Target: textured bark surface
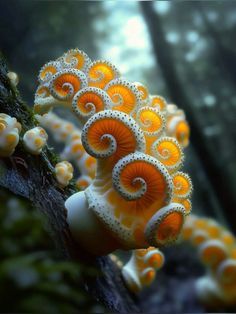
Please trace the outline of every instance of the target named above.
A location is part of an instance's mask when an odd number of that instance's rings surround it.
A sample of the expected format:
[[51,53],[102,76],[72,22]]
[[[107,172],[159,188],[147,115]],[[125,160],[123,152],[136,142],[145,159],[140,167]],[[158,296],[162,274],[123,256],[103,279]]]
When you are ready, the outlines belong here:
[[[85,288],[95,299],[107,307],[109,311],[116,312],[140,312],[140,311],[134,300],[124,285],[119,270],[109,257],[103,257],[95,258],[89,255],[80,248],[72,239],[66,220],[66,212],[64,206],[65,199],[77,190],[73,184],[65,189],[61,189],[54,178],[53,171],[55,165],[58,160],[52,151],[47,146],[39,156],[34,156],[26,152],[23,147],[21,140],[14,154],[9,158],[0,158],[0,186],[5,188],[16,194],[24,197],[31,201],[35,208],[36,208],[45,215],[49,231],[62,255],[63,258],[77,260],[91,266],[95,271],[97,275],[92,275],[84,274]],[[11,84],[7,76],[7,68],[4,59],[0,55],[0,112],[5,113],[16,118],[22,125],[22,135],[27,130],[35,126],[36,122],[30,109],[23,103],[17,90]]]

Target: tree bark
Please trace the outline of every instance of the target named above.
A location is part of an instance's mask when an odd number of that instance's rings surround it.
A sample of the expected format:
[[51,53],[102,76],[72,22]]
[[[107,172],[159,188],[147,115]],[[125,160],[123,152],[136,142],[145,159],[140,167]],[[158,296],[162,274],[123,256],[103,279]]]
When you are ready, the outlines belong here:
[[[64,259],[73,260],[84,263],[95,270],[96,275],[84,274],[84,285],[86,290],[99,302],[106,306],[109,311],[116,312],[140,312],[140,310],[129,293],[124,284],[121,277],[120,271],[116,265],[107,256],[95,258],[81,249],[71,236],[66,219],[66,211],[64,207],[65,199],[73,193],[78,192],[72,183],[65,190],[59,187],[53,174],[54,166],[58,160],[57,157],[47,146],[39,156],[34,156],[25,152],[21,139],[14,153],[10,158],[0,158],[0,186],[9,190],[15,194],[22,196],[32,202],[33,206],[45,215],[49,231],[53,238]],[[34,127],[36,123],[32,112],[22,101],[18,92],[8,79],[7,74],[7,66],[2,56],[0,54],[0,112],[5,113],[17,119],[22,124],[22,135],[27,130]]]
[[219,166],[216,153],[213,157],[210,153],[208,146],[201,129],[191,107],[191,101],[182,86],[178,78],[172,56],[171,48],[165,39],[164,33],[160,19],[153,9],[153,1],[141,1],[140,3],[150,34],[155,55],[159,64],[168,89],[173,102],[179,104],[181,108],[183,108],[186,113],[191,129],[191,141],[202,163],[203,168],[209,179],[215,192],[215,195],[220,204],[228,223],[234,232],[236,232],[236,227],[234,222],[236,218],[235,207],[236,209],[236,198],[232,188],[227,181],[223,168]]

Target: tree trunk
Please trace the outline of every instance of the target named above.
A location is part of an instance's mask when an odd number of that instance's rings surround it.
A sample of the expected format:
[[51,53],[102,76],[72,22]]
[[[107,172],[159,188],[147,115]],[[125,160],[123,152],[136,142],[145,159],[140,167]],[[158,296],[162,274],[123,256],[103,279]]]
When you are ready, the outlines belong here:
[[[118,267],[111,261],[109,257],[100,257],[96,258],[83,251],[78,244],[73,241],[66,220],[66,211],[64,207],[64,203],[66,198],[77,191],[74,185],[70,184],[65,190],[59,187],[53,173],[55,164],[58,160],[52,151],[48,147],[38,156],[33,156],[25,151],[21,140],[11,158],[0,158],[0,186],[9,190],[15,194],[22,196],[31,201],[34,207],[41,211],[45,215],[49,228],[57,247],[60,251],[64,259],[73,259],[92,267],[96,271],[96,275],[84,274],[84,284],[85,288],[96,300],[100,302],[113,312],[140,312],[129,292],[124,285]],[[31,111],[22,101],[17,90],[11,84],[7,76],[7,68],[3,58],[0,54],[0,112],[5,113],[16,118],[22,124],[22,134],[27,130],[34,127],[36,122]]]

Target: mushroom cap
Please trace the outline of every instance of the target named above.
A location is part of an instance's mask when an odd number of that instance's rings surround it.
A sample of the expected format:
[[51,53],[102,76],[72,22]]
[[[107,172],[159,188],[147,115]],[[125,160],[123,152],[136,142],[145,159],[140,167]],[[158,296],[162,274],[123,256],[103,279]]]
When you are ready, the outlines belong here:
[[223,228],[217,223],[213,220],[209,219],[211,220],[208,220],[207,229],[207,231],[209,235],[209,237],[214,239],[219,238],[221,233],[222,233]]
[[[229,259],[224,260],[218,267],[216,276],[220,283],[227,286],[234,286],[235,290],[236,288],[236,260],[228,258]],[[236,291],[235,292],[236,294]]]
[[68,185],[70,180],[73,178],[73,166],[67,161],[61,161],[55,165],[55,172],[57,181],[64,187]]
[[19,134],[21,130],[21,125],[15,118],[3,113],[0,113],[0,157],[7,157],[13,154],[17,145],[19,141]]
[[23,143],[26,150],[30,153],[34,155],[39,155],[42,151],[43,147],[46,145],[48,138],[48,136],[45,130],[41,127],[36,127],[31,129],[26,132],[25,133],[23,137]]
[[81,175],[76,181],[76,185],[78,189],[83,190],[87,188],[92,182],[92,178],[90,176],[86,175]]
[[190,239],[192,244],[196,246],[198,246],[204,243],[208,240],[209,240],[209,238],[208,233],[204,230],[199,229],[201,230],[196,229],[198,230],[194,230]]
[[19,82],[19,75],[18,77],[17,73],[13,72],[8,72],[7,75],[11,82],[14,86],[17,86]]
[[222,233],[220,237],[220,240],[228,247],[233,247],[231,246],[235,245],[236,241],[234,235],[231,233],[227,231],[226,231],[222,232]]
[[165,259],[164,255],[161,251],[156,248],[151,249],[151,251],[149,247],[149,250],[145,256],[144,259],[145,264],[147,264],[152,268],[156,269],[160,269],[163,265],[165,261]]
[[224,243],[219,240],[208,240],[201,245],[199,249],[199,253],[200,259],[203,263],[204,264],[214,270],[221,263],[228,257],[228,252],[227,248]]

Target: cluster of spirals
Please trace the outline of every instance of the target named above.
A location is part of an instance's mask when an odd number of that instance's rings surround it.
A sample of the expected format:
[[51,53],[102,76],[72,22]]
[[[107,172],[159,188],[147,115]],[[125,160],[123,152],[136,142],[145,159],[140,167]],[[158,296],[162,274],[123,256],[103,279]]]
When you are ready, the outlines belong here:
[[157,270],[161,269],[164,263],[164,256],[162,252],[158,249],[154,247],[150,247],[147,249],[134,250],[130,259],[125,265],[122,269],[122,275],[128,288],[133,292],[140,292],[143,288],[148,286],[154,281]]
[[224,227],[220,225],[212,219],[200,217],[194,215],[190,215],[185,222],[182,233],[183,240],[188,241],[197,248],[200,260],[207,267],[207,274],[197,281],[196,285],[199,298],[210,306],[221,303],[221,304],[236,305],[236,241],[235,236]]
[[[81,139],[77,139],[77,149],[73,150],[71,145],[72,141],[68,142],[69,152],[75,154],[84,148],[88,157],[93,158],[88,162],[89,168],[81,174],[95,178],[87,189],[86,195],[92,195],[94,206],[96,213],[118,239],[129,243],[128,247],[142,247],[163,245],[176,239],[182,227],[185,215],[191,211],[191,204],[189,199],[192,189],[191,181],[188,175],[180,171],[184,158],[182,143],[177,140],[175,136],[168,136],[167,123],[170,116],[170,108],[163,97],[156,95],[150,95],[146,86],[136,82],[132,83],[121,77],[116,67],[109,62],[101,60],[93,61],[83,52],[78,49],[74,49],[67,52],[57,60],[47,63],[41,70],[39,76],[39,86],[36,92],[34,109],[39,114],[43,114],[56,106],[62,106],[70,109],[75,115],[82,130]],[[76,157],[81,161],[85,155],[83,154]],[[92,166],[92,161],[96,161],[96,170]]]

